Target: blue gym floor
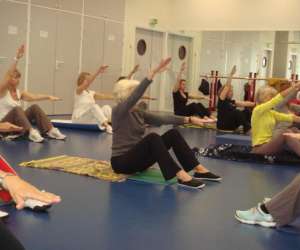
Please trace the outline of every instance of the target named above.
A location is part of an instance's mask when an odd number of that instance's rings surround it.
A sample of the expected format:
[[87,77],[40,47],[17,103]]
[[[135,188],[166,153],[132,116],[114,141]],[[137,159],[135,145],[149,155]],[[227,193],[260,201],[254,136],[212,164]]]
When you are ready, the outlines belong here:
[[[112,183],[91,178],[53,171],[24,168],[17,167],[19,162],[65,154],[83,156],[109,161],[110,155],[111,136],[104,133],[70,130],[62,130],[68,137],[66,142],[51,140],[41,144],[24,141],[6,142],[0,142],[0,151],[16,169],[21,176],[41,188],[61,195],[63,199],[61,203],[53,207],[48,214],[38,214],[28,211],[17,211],[12,207],[0,208],[10,212],[10,216],[7,220],[7,225],[20,240],[28,250],[88,250],[92,249],[107,250],[216,250],[300,250],[300,236],[277,231],[277,230],[239,224],[234,218],[235,209],[247,209],[261,201],[264,197],[272,195],[288,184],[299,171],[297,167],[264,165],[241,163],[209,159],[205,158],[202,163],[210,169],[223,177],[222,183],[209,183],[203,191],[196,191],[184,189],[176,186],[162,186],[130,181],[119,183]],[[191,146],[204,146],[215,142],[215,131],[189,128],[180,130]],[[163,132],[168,128],[155,129],[155,131]]]

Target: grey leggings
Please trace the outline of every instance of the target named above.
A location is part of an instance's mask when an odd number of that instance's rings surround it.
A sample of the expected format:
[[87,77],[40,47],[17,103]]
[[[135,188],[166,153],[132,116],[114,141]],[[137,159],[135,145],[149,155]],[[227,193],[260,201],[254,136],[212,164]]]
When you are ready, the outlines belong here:
[[283,135],[283,133],[291,132],[295,132],[291,129],[287,129],[276,135],[268,142],[264,144],[257,146],[253,147],[252,152],[257,154],[272,155],[280,152],[286,148],[300,156],[300,140]]

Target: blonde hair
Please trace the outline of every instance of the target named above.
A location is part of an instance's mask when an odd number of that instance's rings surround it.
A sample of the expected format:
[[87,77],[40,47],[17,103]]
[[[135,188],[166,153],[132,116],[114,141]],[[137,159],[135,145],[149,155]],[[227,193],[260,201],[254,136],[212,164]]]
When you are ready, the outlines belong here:
[[84,81],[89,74],[90,76],[90,73],[86,72],[81,72],[78,77],[77,82],[77,86],[80,86]]
[[19,70],[17,69],[16,69],[11,73],[10,77],[13,78],[21,78],[21,74]]
[[259,104],[263,103],[267,96],[271,96],[273,97],[278,94],[278,91],[274,88],[269,86],[265,86],[258,89],[260,90],[257,91],[256,98],[256,102]]
[[289,83],[288,79],[282,78],[271,78],[269,79],[268,80],[268,85],[274,88],[278,91],[282,91],[282,86],[287,84],[290,85],[290,81]]
[[117,82],[114,87],[113,93],[115,98],[117,102],[121,102],[127,99],[133,91],[140,83],[141,82],[134,80],[124,79]]

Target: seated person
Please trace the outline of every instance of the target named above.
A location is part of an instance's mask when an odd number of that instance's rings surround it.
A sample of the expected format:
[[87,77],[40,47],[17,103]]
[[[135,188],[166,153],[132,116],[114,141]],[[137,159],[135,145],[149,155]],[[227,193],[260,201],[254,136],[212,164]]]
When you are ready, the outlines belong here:
[[77,82],[77,86],[74,101],[74,108],[72,116],[72,121],[79,123],[97,123],[100,130],[104,130],[111,135],[112,131],[112,128],[109,123],[111,122],[111,108],[108,104],[102,107],[96,104],[96,100],[112,100],[113,96],[109,94],[105,94],[89,90],[89,87],[98,76],[99,75],[104,73],[109,66],[103,65],[98,69],[96,73],[92,74],[86,72],[82,72],[79,76]]
[[198,103],[192,102],[194,103],[187,104],[188,100],[195,100],[208,99],[207,97],[203,96],[197,96],[189,95],[189,93],[185,91],[185,87],[186,81],[181,78],[183,73],[185,69],[185,63],[183,63],[177,77],[177,82],[174,87],[173,92],[174,113],[175,115],[184,116],[198,116],[205,119],[209,119],[210,118],[216,121],[214,117],[211,114],[208,108],[205,108],[203,104],[202,103]]
[[277,124],[281,122],[285,122],[294,123],[292,122],[300,123],[300,117],[293,114],[289,114],[281,113],[273,109],[276,107],[290,94],[295,91],[299,91],[300,87],[300,82],[279,93],[273,88],[268,86],[260,88],[258,91],[256,100],[258,105],[254,108],[251,122],[252,126],[252,145],[253,147],[252,152],[254,153],[266,155],[272,155],[278,153],[287,148],[295,153],[300,157],[300,141],[293,137],[285,135],[285,133],[293,132],[291,131],[293,130],[287,129],[278,134],[274,134],[274,130]]
[[[0,84],[0,122],[9,122],[24,129],[20,132],[23,134],[28,134],[28,138],[32,141],[37,142],[41,142],[45,139],[41,135],[46,135],[51,138],[61,140],[65,139],[66,136],[61,133],[58,129],[53,126],[47,116],[38,105],[34,104],[24,111],[21,106],[21,101],[25,101],[29,102],[45,100],[56,101],[60,99],[53,96],[47,95],[35,94],[24,91],[21,92],[18,88],[20,81],[21,75],[17,68],[17,64],[24,54],[24,45],[18,49],[14,63],[13,63]],[[33,122],[37,126],[38,130],[34,129],[32,126]]]
[[[185,123],[202,124],[204,120],[196,117],[185,117],[170,115],[158,115],[138,108],[138,102],[152,82],[154,76],[165,70],[166,66],[170,63],[171,59],[162,60],[160,64],[150,72],[147,78],[140,82],[126,79],[117,82],[114,89],[114,92],[117,103],[112,112],[112,116],[113,138],[111,163],[112,167],[115,172],[129,175],[146,170],[154,164],[158,162],[163,175],[166,180],[170,180],[176,176],[180,185],[197,189],[205,186],[200,180],[205,180],[218,181],[222,178],[208,171],[205,167],[198,163],[195,155],[179,132],[173,128],[161,136],[155,133],[150,133],[144,137],[146,124],[159,125],[168,124],[181,125]],[[178,160],[181,164],[183,168],[179,167],[168,151],[172,148]],[[187,173],[191,170],[195,170],[194,178]]]
[[254,107],[255,103],[247,101],[238,101],[233,99],[233,88],[231,84],[232,78],[236,72],[236,66],[234,66],[225,85],[220,89],[219,93],[219,97],[217,107],[217,128],[221,130],[234,131],[238,129],[241,125],[243,127],[243,131],[245,134],[249,132],[251,128],[249,115],[248,110],[242,111],[236,108],[241,107],[247,108],[248,107]]
[[256,224],[265,227],[281,227],[290,224],[300,217],[300,175],[296,175],[298,176],[282,191],[276,195],[271,199],[265,199],[261,204],[260,202],[257,206],[246,211],[242,211],[238,210],[235,215],[236,219],[243,223],[255,225]]
[[[35,187],[26,182],[16,175],[0,170],[0,190],[6,190],[10,195],[14,201],[18,210],[23,209],[25,204],[25,200],[29,198],[43,202],[49,204],[54,204],[60,202],[61,198],[58,196],[47,192],[43,192],[39,190]],[[0,220],[0,248],[4,250],[23,250],[24,248],[21,244],[5,226]],[[13,132],[18,131],[22,128],[16,126],[9,123],[0,123],[0,132]]]

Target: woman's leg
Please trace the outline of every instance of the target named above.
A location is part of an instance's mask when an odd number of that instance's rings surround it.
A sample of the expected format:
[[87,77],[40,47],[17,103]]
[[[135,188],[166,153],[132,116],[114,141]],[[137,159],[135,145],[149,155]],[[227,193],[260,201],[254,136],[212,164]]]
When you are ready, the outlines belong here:
[[189,114],[192,115],[196,115],[201,117],[201,118],[205,117],[209,117],[210,116],[210,112],[200,103],[192,103],[188,105],[187,104],[186,109],[187,109]]
[[44,112],[38,105],[34,104],[35,105],[30,106],[25,112],[28,119],[31,123],[35,123],[37,127],[42,134],[45,134],[50,131],[53,127],[53,126],[50,121],[46,114]]
[[25,250],[25,249],[21,244],[14,236],[5,226],[1,221],[0,224],[0,249],[7,250]]
[[300,175],[298,175],[283,191],[279,193],[270,200],[272,201],[267,202],[265,205],[269,212],[272,216],[278,226],[282,226],[287,225],[291,223],[300,216]]
[[272,155],[277,153],[283,150],[285,145],[287,145],[292,152],[296,153],[299,157],[300,155],[300,140],[296,138],[293,138],[289,136],[285,136],[283,133],[287,132],[288,133],[292,131],[290,130],[286,130],[276,136],[275,136],[267,143],[260,146],[254,147],[252,151],[254,153],[268,155]]
[[160,168],[165,179],[167,180],[171,179],[177,175],[182,170],[172,158],[168,151],[168,149],[165,144],[161,136],[155,133],[151,133],[143,138],[143,139],[128,152],[121,156],[112,158],[112,166],[114,170],[118,173],[128,174],[132,174],[136,172],[142,171],[148,168],[154,164],[154,163],[158,162]]
[[21,133],[28,133],[32,127],[24,111],[21,107],[15,107],[3,118],[1,122],[9,122],[15,125],[19,126],[23,128],[23,132]]

